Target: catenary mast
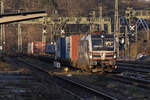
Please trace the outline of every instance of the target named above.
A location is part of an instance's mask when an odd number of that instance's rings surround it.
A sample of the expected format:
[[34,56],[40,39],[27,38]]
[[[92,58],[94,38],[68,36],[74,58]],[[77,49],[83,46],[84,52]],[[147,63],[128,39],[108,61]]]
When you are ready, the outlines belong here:
[[115,14],[114,18],[115,16],[114,21],[114,33],[116,37],[116,50],[118,58],[119,56],[119,20],[118,7],[118,0],[115,0]]

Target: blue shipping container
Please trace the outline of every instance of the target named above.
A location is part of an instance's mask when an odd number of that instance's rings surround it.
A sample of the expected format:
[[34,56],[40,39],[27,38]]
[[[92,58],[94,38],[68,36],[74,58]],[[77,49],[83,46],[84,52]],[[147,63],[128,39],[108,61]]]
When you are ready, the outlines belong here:
[[65,58],[66,52],[66,45],[65,38],[61,38],[61,58]]
[[46,46],[46,53],[50,54],[54,54],[55,52],[55,45],[53,44],[47,43]]
[[61,57],[61,51],[60,53],[61,49],[60,39],[61,40],[60,38],[56,40],[56,57]]
[[66,52],[66,47],[65,38],[64,37],[60,37],[56,42],[56,57],[65,58]]

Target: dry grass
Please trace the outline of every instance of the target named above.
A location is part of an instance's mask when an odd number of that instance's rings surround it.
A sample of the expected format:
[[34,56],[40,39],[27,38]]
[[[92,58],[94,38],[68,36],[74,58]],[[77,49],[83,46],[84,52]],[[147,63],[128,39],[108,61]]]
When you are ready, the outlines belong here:
[[25,72],[30,72],[30,70],[26,68],[19,68],[15,71],[18,72],[22,72],[27,73]]
[[18,66],[18,68],[13,67],[11,64],[8,64],[4,62],[0,61],[0,72],[24,72],[22,73],[30,72],[30,70],[26,68],[24,68],[20,66]]
[[0,62],[0,71],[5,71],[3,72],[8,71],[15,71],[17,69],[14,68],[9,64],[2,62]]
[[107,88],[115,88],[117,86],[114,84],[109,84],[108,83]]

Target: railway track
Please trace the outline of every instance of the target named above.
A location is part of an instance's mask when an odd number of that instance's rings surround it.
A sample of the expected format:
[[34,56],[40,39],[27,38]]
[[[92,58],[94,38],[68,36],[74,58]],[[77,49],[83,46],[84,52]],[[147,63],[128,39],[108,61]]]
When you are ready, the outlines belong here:
[[[135,75],[136,74],[132,75],[131,74],[128,78],[128,75],[124,76],[126,75],[116,75],[116,74],[112,76],[108,76],[108,78],[122,83],[129,84],[132,86],[136,87],[140,87],[141,89],[145,89],[148,93],[150,92],[148,92],[150,88],[149,83],[150,85],[149,79],[143,79],[142,74],[138,75],[138,79],[137,77],[130,77]],[[74,84],[75,83],[79,84],[78,83],[80,84],[78,80],[77,81],[77,82],[73,80],[69,80],[69,81],[73,81],[74,83],[67,83],[67,81],[65,84],[69,84],[68,85],[64,85],[64,86],[62,85],[63,88],[64,89],[70,94],[74,96],[79,99],[80,98],[81,100],[85,99],[89,99],[90,97],[94,98],[99,97],[94,95],[96,94],[88,94],[90,96],[85,95],[88,93],[85,93],[86,91],[84,92],[85,94],[76,93],[76,91],[72,90],[74,91],[70,91],[70,86],[71,88],[74,87]],[[68,80],[68,79],[66,77],[62,79],[60,78],[62,78],[62,74],[61,76],[54,76],[52,77],[57,77],[55,78],[53,79],[59,83],[57,84],[63,84],[66,80],[66,78],[68,82]],[[33,62],[33,66],[36,67],[36,68],[38,67],[42,70],[43,70],[42,68],[38,66],[34,66],[35,65]],[[108,95],[110,93],[111,95],[110,91],[109,93],[106,91],[104,92]],[[98,88],[96,89],[92,87],[92,89],[94,89],[98,91],[99,91]],[[125,99],[120,99],[119,95],[116,99],[119,97],[119,100],[123,100]],[[85,84],[81,84],[85,86],[87,85],[84,85],[88,83],[83,83]],[[50,72],[46,70],[47,74],[48,73]],[[72,86],[69,85],[70,84],[72,84]],[[80,89],[77,91],[81,91]],[[101,91],[102,93],[105,91]],[[75,87],[77,88],[80,86]],[[89,87],[90,87],[90,86],[86,86]],[[140,75],[140,79],[139,77]],[[57,78],[57,80],[55,79]],[[72,79],[71,77],[70,79]],[[101,90],[103,90],[102,88]],[[87,92],[89,93],[91,92]],[[60,81],[61,80],[61,83]],[[69,87],[66,87],[67,86]]]
[[135,72],[146,73],[150,73],[150,64],[148,63],[140,63],[132,62],[134,63],[130,62],[129,63],[127,62],[118,62],[117,64],[119,69],[123,70],[124,72],[124,70],[129,71]]
[[[105,94],[106,90],[105,92],[103,90],[103,93],[101,89],[100,91],[97,87],[97,89],[92,87],[88,85],[84,82],[80,80],[76,80],[69,78],[68,78],[65,76],[55,76],[58,78],[62,80],[68,81],[69,83],[73,83],[73,84],[86,89],[93,92],[95,95],[95,92],[97,96],[98,95],[104,97],[104,100],[107,99],[116,100],[118,99],[114,97],[110,95],[109,96],[106,92]],[[99,99],[98,98],[98,100],[99,100]]]
[[0,91],[0,100],[32,100],[30,99],[35,100],[39,100],[43,99],[48,100],[49,93],[47,92],[46,91],[47,88],[44,86],[47,86],[39,82],[40,81],[32,77],[32,74],[31,76],[19,73],[18,74],[14,73],[10,73],[12,74],[1,74],[0,77],[1,75],[0,85],[1,83],[0,89],[1,93]]
[[133,86],[138,87],[145,89],[149,91],[150,87],[150,81],[149,80],[139,79],[135,77],[134,78],[132,77],[120,75],[113,75],[111,76],[107,76],[106,78],[121,82],[122,83],[133,85]]
[[82,84],[78,82],[76,82],[72,80],[67,79],[59,76],[54,76],[56,75],[50,76],[50,75],[48,71],[43,69],[40,67],[36,65],[36,66],[30,63],[26,62],[23,60],[18,60],[21,61],[21,62],[26,64],[28,65],[35,70],[35,69],[39,72],[45,73],[45,74],[49,75],[48,77],[52,80],[58,84],[61,84],[61,87],[67,92],[76,98],[80,100],[93,100],[94,98],[98,100],[117,100],[119,99],[115,97],[107,94],[107,93],[102,92],[99,90],[97,90],[88,86]]
[[[134,73],[134,76],[133,74],[129,76],[127,75],[118,75],[114,74],[111,78],[111,75],[109,78],[120,81],[121,82],[134,85],[136,86],[137,84],[137,87],[140,87],[149,89],[150,87],[150,86],[148,86],[150,83],[150,78],[146,77],[147,78],[143,78],[141,74],[138,75]],[[126,65],[134,65],[132,64],[127,64],[129,63],[123,64],[125,63],[120,63],[119,69],[120,67],[121,69],[123,65],[123,69],[126,68],[128,68],[126,69],[131,71],[130,68],[135,70],[131,70],[133,71],[137,71],[135,72],[139,71],[137,72],[141,71],[139,72],[144,72],[144,70],[147,71],[147,69],[143,69],[143,70],[137,68],[141,66],[140,65],[136,65],[132,66],[132,68]],[[146,66],[148,67],[141,67],[144,68],[150,68],[150,67]],[[135,67],[134,66],[136,66],[136,70]],[[137,77],[132,77],[135,76]]]
[[[23,64],[20,64],[16,59],[14,56],[12,60],[12,58],[8,58],[10,59],[6,61],[7,65],[8,63],[12,66],[10,67],[20,68],[18,69],[23,68],[28,70],[23,71],[17,70],[17,71],[13,69],[13,71],[9,70],[5,71],[0,71],[0,100],[69,100],[67,99],[76,100],[71,96],[69,95],[64,91],[55,85],[52,81],[47,82],[47,80],[43,78],[44,76],[40,74],[41,75],[39,75],[28,68],[27,65]],[[1,68],[1,63],[0,65],[0,70]]]
[[[35,100],[41,100],[43,98],[44,100],[48,100],[47,97],[49,93],[44,90],[48,89],[45,87],[46,85],[40,82],[39,81],[37,78],[32,75],[31,71],[19,71],[19,69],[11,70],[10,69],[6,71],[0,71],[0,100],[32,100],[30,99]],[[0,67],[2,66],[7,67],[1,64]],[[12,67],[14,66],[9,66]]]
[[114,80],[127,84],[133,85],[137,87],[143,88],[147,90],[149,90],[150,88],[150,80],[149,76],[150,70],[150,65],[147,61],[147,63],[132,61],[126,62],[128,61],[122,61],[117,63],[119,71],[120,70],[121,70],[121,74],[116,75],[116,74],[109,76],[107,77],[109,78],[113,80]]

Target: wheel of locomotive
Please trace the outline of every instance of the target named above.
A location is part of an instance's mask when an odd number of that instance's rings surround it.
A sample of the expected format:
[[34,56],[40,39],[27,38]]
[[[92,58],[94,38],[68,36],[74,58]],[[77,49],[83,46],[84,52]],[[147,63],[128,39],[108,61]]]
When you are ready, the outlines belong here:
[[107,72],[111,73],[112,72],[113,72],[112,66],[111,68],[110,65],[107,69]]
[[91,65],[90,64],[88,72],[92,72],[92,70],[93,66]]
[[72,67],[77,68],[78,68],[78,64],[77,61],[72,61],[71,64]]
[[76,68],[78,68],[82,73],[81,67],[81,63],[76,63]]
[[84,63],[80,64],[80,66],[79,66],[82,71],[84,72],[88,71],[87,70],[86,66],[87,68],[86,64],[82,64]]
[[92,72],[91,68],[87,65],[86,64],[85,71],[88,72]]
[[105,65],[103,63],[101,66],[101,74],[104,74],[105,72]]

